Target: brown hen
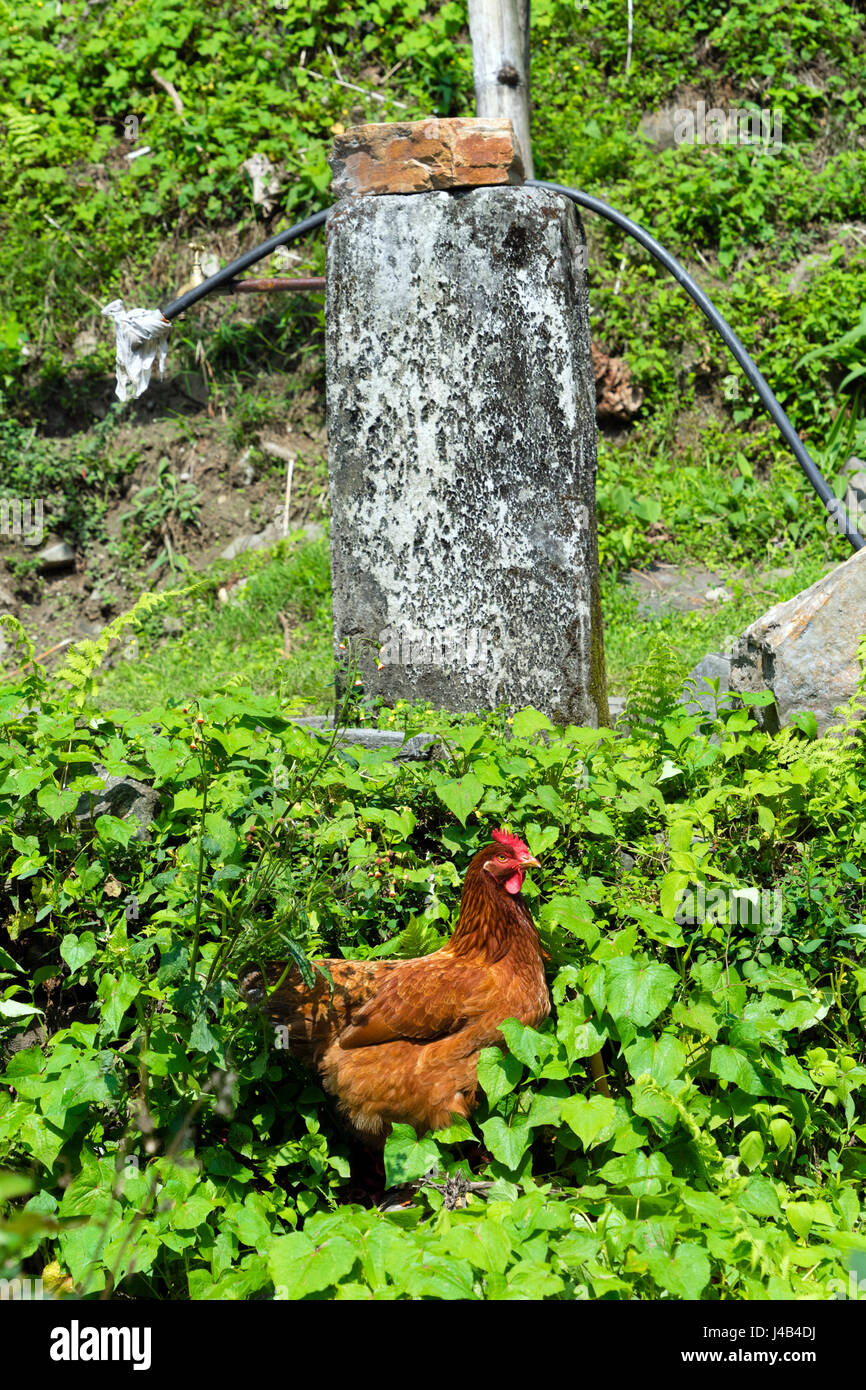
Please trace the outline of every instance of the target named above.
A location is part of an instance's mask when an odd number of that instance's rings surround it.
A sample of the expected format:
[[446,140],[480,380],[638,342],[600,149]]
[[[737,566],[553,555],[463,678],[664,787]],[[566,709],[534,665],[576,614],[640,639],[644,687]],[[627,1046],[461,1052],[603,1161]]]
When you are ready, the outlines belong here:
[[551,1012],[538,934],[520,891],[525,870],[539,865],[520,838],[503,831],[493,831],[494,842],[481,849],[470,862],[464,884],[457,927],[447,945],[428,956],[406,960],[326,960],[315,963],[326,968],[334,984],[319,972],[312,988],[306,985],[294,965],[284,981],[268,995],[268,988],[284,974],[285,963],[268,964],[267,981],[258,966],[247,966],[238,977],[241,996],[251,1005],[263,1005],[268,1016],[288,1031],[288,1048],[316,1070],[352,1134],[369,1148],[381,1148],[394,1122],[412,1124],[418,1133],[447,1126],[454,1116],[467,1117],[476,1103],[478,1056],[484,1048],[502,1042],[500,1024],[509,1017],[536,1026]]

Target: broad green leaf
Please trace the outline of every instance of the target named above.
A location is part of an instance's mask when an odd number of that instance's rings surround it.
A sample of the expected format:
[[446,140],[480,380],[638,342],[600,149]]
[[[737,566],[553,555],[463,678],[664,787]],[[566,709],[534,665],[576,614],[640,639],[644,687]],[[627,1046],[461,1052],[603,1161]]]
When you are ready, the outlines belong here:
[[462,1225],[454,1228],[441,1238],[441,1248],[443,1252],[465,1260],[475,1268],[496,1273],[504,1273],[508,1265],[513,1249],[511,1238],[501,1224],[488,1220],[483,1220],[470,1225]]
[[541,730],[552,731],[554,727],[548,717],[532,707],[527,707],[516,712],[514,716],[512,725],[513,733],[516,738],[530,738]]
[[85,931],[79,936],[69,933],[64,936],[59,948],[61,956],[69,967],[71,973],[74,974],[91,960],[97,954],[97,948],[94,933],[90,931]]
[[650,1154],[637,1150],[607,1161],[598,1172],[598,1177],[615,1186],[626,1186],[633,1195],[647,1195],[660,1192],[662,1188],[661,1178],[669,1178],[672,1174],[671,1164],[664,1154],[657,1152]]
[[547,1057],[551,1050],[551,1038],[547,1035],[543,1035],[528,1025],[524,1025],[510,1017],[500,1024],[502,1034],[510,1053],[529,1068],[530,1072],[535,1072],[541,1061]]
[[767,1094],[767,1089],[748,1057],[741,1051],[726,1045],[717,1045],[712,1050],[710,1061],[710,1071],[721,1079],[737,1086],[748,1095],[758,1096]]
[[662,1086],[666,1086],[669,1082],[683,1073],[686,1063],[686,1052],[679,1040],[673,1033],[665,1031],[658,1038],[651,1036],[640,1037],[625,1049],[626,1060],[632,1074],[635,1078],[647,1073]]
[[384,1159],[386,1187],[392,1187],[411,1182],[423,1177],[432,1171],[438,1172],[441,1162],[438,1147],[432,1139],[424,1137],[419,1140],[412,1125],[395,1125],[385,1144]]
[[99,815],[94,824],[97,835],[103,843],[117,843],[124,847],[128,846],[136,832],[139,823],[133,820],[128,822],[112,815]]
[[764,1143],[759,1131],[753,1130],[746,1134],[739,1144],[738,1151],[743,1164],[751,1171],[758,1167],[764,1157]]
[[602,836],[606,838],[615,838],[616,833],[614,827],[607,814],[603,811],[593,808],[585,812],[583,819],[584,826],[589,833]]
[[788,1121],[782,1117],[777,1116],[770,1120],[769,1128],[772,1139],[777,1151],[781,1153],[791,1144],[794,1134],[792,1127]]
[[679,978],[673,969],[656,961],[642,962],[631,957],[617,957],[605,963],[605,987],[608,1008],[615,1021],[625,1020],[637,1027],[646,1026],[658,1016],[671,1000]]
[[781,1219],[782,1213],[777,1194],[773,1184],[767,1177],[756,1175],[749,1179],[743,1191],[735,1198],[741,1206],[756,1216]]
[[12,1019],[29,1017],[39,1015],[43,1012],[32,1005],[13,999],[0,999],[0,1018]]
[[401,1280],[403,1288],[413,1299],[434,1298],[448,1301],[469,1300],[477,1297],[474,1291],[474,1277],[471,1265],[463,1260],[442,1256],[429,1251],[423,1251],[409,1264]]
[[711,1273],[710,1261],[705,1248],[691,1243],[679,1243],[671,1255],[661,1251],[651,1252],[647,1257],[651,1275],[659,1285],[678,1299],[697,1300],[709,1282]]
[[510,1170],[516,1170],[532,1139],[532,1131],[525,1119],[515,1121],[511,1128],[502,1118],[495,1116],[480,1125],[486,1144],[494,1158]]
[[599,1028],[595,1021],[584,1016],[585,1006],[583,1002],[578,1003],[570,1001],[559,1006],[556,1029],[557,1037],[565,1047],[568,1063],[597,1054],[606,1040],[606,1032]]
[[303,1299],[309,1295],[332,1288],[351,1271],[358,1257],[358,1253],[353,1245],[341,1236],[333,1235],[316,1244],[303,1231],[273,1238],[267,1250],[267,1263],[269,1273],[279,1297],[289,1300]]
[[471,771],[459,779],[437,782],[435,788],[437,796],[465,827],[469,815],[481,801],[484,795],[484,787],[478,778]]
[[141,983],[131,974],[123,973],[119,979],[107,974],[102,977],[98,993],[100,999],[103,1003],[101,1019],[104,1030],[108,1036],[113,1037],[117,1035],[121,1022],[127,1010],[141,989]]
[[77,804],[79,799],[78,793],[69,789],[62,789],[53,784],[41,788],[37,796],[37,801],[40,807],[47,813],[51,820],[55,822],[72,812]]
[[523,1072],[522,1062],[509,1053],[503,1053],[497,1048],[484,1048],[479,1057],[477,1072],[478,1080],[486,1095],[490,1105],[494,1105],[512,1090],[519,1081]]
[[562,1102],[561,1109],[562,1118],[579,1138],[585,1150],[613,1136],[616,1113],[615,1102],[608,1097],[595,1095],[589,1098],[582,1095],[575,1095]]

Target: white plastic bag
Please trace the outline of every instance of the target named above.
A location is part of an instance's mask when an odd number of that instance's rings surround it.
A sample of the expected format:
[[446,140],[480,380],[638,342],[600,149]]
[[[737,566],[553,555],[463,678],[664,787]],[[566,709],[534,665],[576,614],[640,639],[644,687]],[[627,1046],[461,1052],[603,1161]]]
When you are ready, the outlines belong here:
[[114,319],[116,328],[116,395],[122,401],[140,396],[148,387],[152,371],[158,354],[160,375],[163,374],[167,352],[167,341],[172,325],[159,310],[136,309],[124,310],[123,301],[118,299],[103,308],[102,315]]

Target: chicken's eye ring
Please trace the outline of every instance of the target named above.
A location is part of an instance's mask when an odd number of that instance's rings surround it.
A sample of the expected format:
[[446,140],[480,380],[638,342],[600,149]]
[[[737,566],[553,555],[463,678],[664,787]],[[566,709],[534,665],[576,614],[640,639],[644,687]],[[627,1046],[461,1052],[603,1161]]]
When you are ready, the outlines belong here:
[[496,858],[497,862],[507,863],[509,858],[505,855],[497,855]]

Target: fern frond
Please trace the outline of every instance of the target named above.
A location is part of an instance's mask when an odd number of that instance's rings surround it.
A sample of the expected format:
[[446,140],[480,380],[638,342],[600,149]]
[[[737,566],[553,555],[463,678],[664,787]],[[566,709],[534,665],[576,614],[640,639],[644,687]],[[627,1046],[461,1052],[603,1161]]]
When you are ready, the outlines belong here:
[[96,639],[84,639],[68,650],[63,665],[54,673],[54,680],[70,686],[75,693],[73,703],[80,708],[90,691],[94,676],[102,664],[111,646],[126,628],[137,624],[153,611],[201,586],[197,584],[180,589],[167,590],[160,593],[144,592],[131,609],[120,615],[105,627]]
[[673,715],[682,702],[681,690],[685,674],[684,665],[666,634],[660,633],[654,639],[646,662],[635,678],[627,696],[625,709],[621,718],[633,733],[653,733],[663,721]]

